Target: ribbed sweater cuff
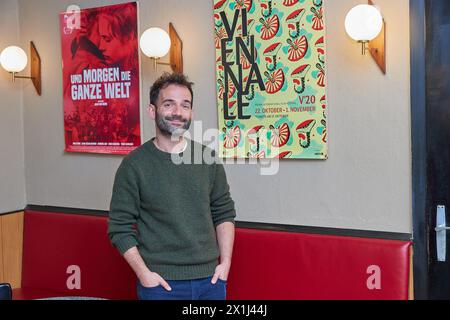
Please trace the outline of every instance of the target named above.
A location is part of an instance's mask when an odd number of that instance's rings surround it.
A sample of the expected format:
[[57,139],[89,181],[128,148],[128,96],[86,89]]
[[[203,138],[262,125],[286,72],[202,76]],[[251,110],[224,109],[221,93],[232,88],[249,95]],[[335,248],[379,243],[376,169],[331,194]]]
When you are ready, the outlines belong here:
[[235,218],[234,220],[235,214],[235,212],[233,216],[224,217],[215,221],[214,222],[214,227],[216,227],[221,224],[225,222],[233,222],[231,223],[235,224]]
[[126,251],[127,251],[132,248],[139,245],[136,239],[132,236],[128,236],[122,238],[115,243],[116,248],[118,249],[122,256]]

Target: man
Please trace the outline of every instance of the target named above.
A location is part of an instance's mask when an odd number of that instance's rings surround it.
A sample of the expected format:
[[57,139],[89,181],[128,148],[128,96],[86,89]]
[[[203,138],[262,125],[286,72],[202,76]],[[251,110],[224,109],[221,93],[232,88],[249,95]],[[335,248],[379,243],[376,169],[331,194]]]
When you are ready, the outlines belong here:
[[120,252],[137,275],[138,281],[137,289],[139,299],[225,300],[226,296],[226,282],[230,268],[234,238],[234,219],[236,215],[233,201],[230,196],[229,189],[223,165],[219,163],[207,164],[203,161],[199,164],[174,163],[174,156],[183,157],[187,154],[193,158],[194,150],[205,150],[205,146],[186,139],[183,135],[189,127],[193,117],[193,96],[192,85],[183,74],[165,74],[153,84],[150,93],[150,105],[148,109],[149,117],[156,121],[156,137],[150,140],[124,158],[116,174],[111,201],[108,234],[113,244]]

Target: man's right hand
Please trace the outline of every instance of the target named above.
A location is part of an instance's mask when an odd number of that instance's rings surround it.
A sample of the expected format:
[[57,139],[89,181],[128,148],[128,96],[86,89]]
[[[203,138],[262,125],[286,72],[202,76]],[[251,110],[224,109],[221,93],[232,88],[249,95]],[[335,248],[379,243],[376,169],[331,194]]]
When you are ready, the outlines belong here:
[[149,270],[142,258],[136,246],[131,248],[124,253],[124,257],[135,273],[140,282],[143,287],[149,288],[156,287],[160,285],[168,291],[172,290],[166,281],[158,274]]
[[161,285],[165,290],[170,291],[172,290],[168,283],[158,274],[154,272],[147,272],[138,278],[142,286],[146,288],[153,288],[158,286]]

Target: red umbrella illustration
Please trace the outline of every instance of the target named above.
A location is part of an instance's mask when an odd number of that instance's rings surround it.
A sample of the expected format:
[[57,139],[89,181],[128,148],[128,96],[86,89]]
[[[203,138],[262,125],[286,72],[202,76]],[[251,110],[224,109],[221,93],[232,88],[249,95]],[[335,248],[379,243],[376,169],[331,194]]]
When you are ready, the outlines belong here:
[[[311,142],[310,135],[312,130],[316,123],[316,120],[311,119],[303,122],[297,126],[296,130],[300,139],[299,143],[302,148],[307,148],[310,146]],[[303,142],[306,141],[306,143]]]
[[288,24],[288,28],[292,30],[294,30],[294,32],[289,31],[289,35],[293,38],[297,38],[300,34],[300,23],[305,13],[305,10],[301,8],[301,9],[296,10],[287,16],[286,21]]
[[294,5],[298,3],[299,0],[284,0],[283,3],[283,5],[289,7]]
[[254,127],[247,133],[248,141],[250,145],[250,149],[253,151],[259,152],[260,150],[260,140],[261,136],[265,133],[264,128],[264,126],[260,125]]
[[273,147],[281,147],[285,145],[289,141],[290,135],[290,131],[289,127],[287,123],[283,123],[283,124],[279,126],[276,128],[270,124],[271,136],[270,140]]
[[251,158],[262,159],[266,157],[265,155],[265,151],[260,151],[262,152],[254,153],[248,152],[247,154],[248,158]]
[[228,107],[229,113],[230,115],[234,115],[236,110],[236,101],[232,101],[228,103]]
[[228,1],[229,0],[217,0],[219,1],[215,1],[214,8],[214,10],[222,9]]
[[218,65],[220,69],[220,67],[222,67],[221,70],[223,70],[223,65],[221,64],[222,62],[222,58],[220,55],[216,60],[216,65]]
[[323,36],[321,37],[316,41],[315,46],[318,48],[323,48],[324,44],[324,38]]
[[[246,55],[243,51],[241,51],[240,56],[240,63],[245,70],[249,69],[252,65],[248,59]],[[256,61],[257,57],[257,52],[258,54],[256,47],[253,55],[252,60]]]
[[272,2],[272,0],[261,0],[261,9],[262,7],[261,13],[263,17],[267,18],[271,16],[273,11]]
[[290,158],[292,154],[292,152],[290,151],[286,151],[281,153],[277,156],[276,157],[276,158],[281,159]]
[[236,0],[235,7],[233,8],[239,10],[245,8],[246,8],[247,12],[250,11],[251,8],[253,4],[253,1],[251,0]]
[[[223,100],[225,92],[225,87],[224,83],[222,79],[218,79],[217,81],[219,85],[219,97],[222,101]],[[236,88],[232,80],[230,78],[228,81],[228,98],[230,98],[234,95]]]
[[241,52],[240,57],[240,63],[242,66],[244,70],[249,69],[251,67],[251,63],[248,60],[245,54]]
[[317,84],[321,87],[325,87],[325,71],[321,64],[319,63],[316,64],[317,69],[319,69],[318,79]]
[[261,17],[259,21],[262,23],[261,36],[262,40],[268,40],[272,38],[278,33],[279,29],[279,20],[278,15],[275,15],[265,20]]
[[312,7],[311,10],[313,12],[314,16],[312,20],[313,24],[312,25],[312,29],[317,30],[323,30],[324,23],[323,20],[323,9],[321,6],[318,11],[316,8]]
[[325,55],[324,44],[324,37],[322,36],[316,41],[315,45],[317,49],[318,54],[319,54],[318,58],[321,63],[325,63],[325,61],[323,57]]
[[322,109],[326,109],[326,97],[324,94],[320,100],[321,106],[322,104]]
[[273,71],[276,69],[277,65],[277,54],[281,47],[281,43],[279,42],[272,44],[264,50],[263,54],[266,58],[266,60],[268,63],[272,63],[272,66],[268,66],[266,63],[266,67],[269,71]]
[[303,36],[293,41],[291,39],[287,39],[287,42],[290,46],[288,50],[288,60],[295,62],[301,59],[306,55],[308,48],[308,41],[305,35],[303,35]]
[[[309,64],[305,64],[295,69],[291,74],[291,76],[294,80],[294,89],[296,93],[301,94],[304,92],[306,87],[305,84],[306,77],[311,67]],[[302,86],[299,90],[298,86]]]
[[241,139],[241,131],[239,126],[235,126],[235,127],[229,129],[223,128],[223,132],[225,133],[224,140],[224,147],[227,149],[233,149],[237,147]]
[[270,74],[267,71],[263,73],[267,78],[268,79],[265,83],[266,91],[268,94],[273,94],[279,91],[280,91],[284,84],[285,78],[284,73],[282,69],[278,69],[278,70]]
[[223,25],[223,23],[219,14],[215,13],[214,16],[215,20],[218,20],[218,22],[215,22],[215,26],[218,28],[222,27]]
[[220,49],[221,47],[221,39],[229,37],[224,27],[220,27],[222,28],[215,28],[215,37],[214,35],[215,41],[215,45],[216,49]]
[[223,73],[224,71],[224,67],[222,63],[222,58],[220,57],[216,60],[216,64],[218,71],[219,77],[223,79],[224,77]]

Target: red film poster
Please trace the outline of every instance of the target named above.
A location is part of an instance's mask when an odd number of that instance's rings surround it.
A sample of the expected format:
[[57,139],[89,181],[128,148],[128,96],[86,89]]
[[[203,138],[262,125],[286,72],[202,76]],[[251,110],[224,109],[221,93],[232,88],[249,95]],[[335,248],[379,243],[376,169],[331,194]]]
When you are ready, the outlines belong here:
[[139,101],[139,67],[137,17],[137,2],[81,10],[76,6],[70,6],[67,11],[60,14],[63,73],[63,94],[64,108],[65,152],[105,153],[112,154],[126,154],[141,145]]

